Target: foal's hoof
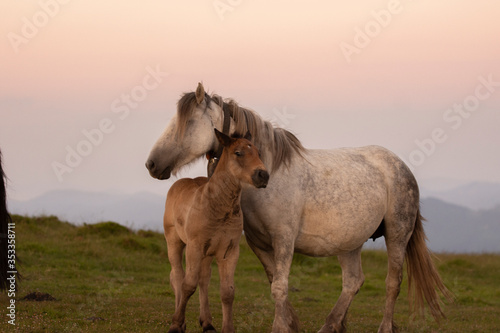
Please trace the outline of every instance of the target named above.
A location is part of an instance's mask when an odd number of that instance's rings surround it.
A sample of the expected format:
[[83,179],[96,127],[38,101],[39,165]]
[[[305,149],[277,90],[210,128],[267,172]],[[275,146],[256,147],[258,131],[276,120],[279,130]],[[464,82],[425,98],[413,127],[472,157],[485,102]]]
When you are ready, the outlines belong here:
[[217,332],[215,328],[210,324],[206,327],[203,327],[203,333],[215,333]]
[[175,328],[170,328],[168,332],[169,333],[183,333],[186,332],[180,329],[182,328],[177,327]]
[[183,327],[180,327],[176,325],[172,325],[169,329],[168,333],[185,333],[186,329],[186,325],[185,323],[181,326]]
[[393,322],[392,324],[388,326],[386,325],[381,325],[379,328],[378,333],[399,333],[399,329]]
[[345,333],[346,331],[346,327],[341,325],[340,327],[330,327],[325,324],[318,332],[319,333]]

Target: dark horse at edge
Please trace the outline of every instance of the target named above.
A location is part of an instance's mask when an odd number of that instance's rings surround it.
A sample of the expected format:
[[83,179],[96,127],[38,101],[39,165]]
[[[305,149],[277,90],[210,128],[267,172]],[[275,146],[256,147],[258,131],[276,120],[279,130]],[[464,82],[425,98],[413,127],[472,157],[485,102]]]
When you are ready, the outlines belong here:
[[[11,277],[12,273],[7,272],[16,272],[14,275],[15,279],[14,284],[20,277],[15,264],[16,259],[14,251],[9,251],[9,246],[15,244],[11,241],[9,245],[9,239],[8,233],[9,225],[12,221],[11,217],[7,209],[6,182],[6,177],[2,167],[2,154],[0,150],[0,249],[1,253],[0,264],[0,290],[3,291],[10,288],[11,282],[7,278]],[[14,262],[13,266],[9,266]]]

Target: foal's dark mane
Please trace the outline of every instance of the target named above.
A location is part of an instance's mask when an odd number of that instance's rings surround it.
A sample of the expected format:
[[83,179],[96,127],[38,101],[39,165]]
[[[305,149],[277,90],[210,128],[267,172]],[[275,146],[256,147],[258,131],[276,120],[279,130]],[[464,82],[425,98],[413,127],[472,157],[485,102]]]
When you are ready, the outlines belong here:
[[[233,99],[224,99],[218,95],[211,95],[205,94],[204,101],[208,109],[211,103],[215,103],[220,107],[229,111],[230,116],[235,121],[235,133],[247,133],[247,130],[252,136],[252,141],[259,151],[269,149],[272,153],[272,169],[277,170],[283,165],[288,166],[295,155],[303,156],[305,149],[298,138],[286,129],[275,127],[268,121],[266,121],[253,111],[239,106]],[[194,92],[184,94],[178,102],[177,113],[178,111],[177,127],[178,135],[182,136],[193,113],[197,105],[196,97]]]

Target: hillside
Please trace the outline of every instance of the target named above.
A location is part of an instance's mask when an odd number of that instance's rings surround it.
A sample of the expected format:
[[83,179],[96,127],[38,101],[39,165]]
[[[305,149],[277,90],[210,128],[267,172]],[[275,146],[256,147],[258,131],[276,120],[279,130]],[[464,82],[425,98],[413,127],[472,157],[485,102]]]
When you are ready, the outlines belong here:
[[[132,231],[113,222],[76,226],[53,217],[32,217],[13,216],[16,227],[16,250],[22,263],[19,267],[24,277],[16,294],[16,332],[155,332],[166,331],[173,312],[174,297],[168,282],[169,270],[165,241],[160,233],[145,231]],[[445,305],[444,310],[448,318],[439,325],[428,317],[412,321],[409,314],[405,277],[397,305],[395,319],[402,332],[496,332],[500,326],[500,319],[496,314],[500,312],[500,255],[444,255],[436,256],[436,264],[445,283],[457,297],[455,303]],[[341,289],[341,271],[336,258],[312,258],[295,254],[289,281],[289,297],[301,321],[301,332],[315,332],[321,327]],[[243,240],[240,245],[240,256],[235,277],[236,295],[234,306],[234,319],[237,332],[270,332],[273,318],[273,304],[268,283],[262,266]],[[363,251],[363,267],[366,281],[349,310],[348,332],[375,332],[381,322],[385,293],[386,254],[382,251]],[[220,329],[221,317],[217,269],[214,265],[209,293],[215,328]],[[190,332],[198,332],[198,298],[195,293],[188,304],[187,327]],[[0,308],[0,332],[12,331],[12,327],[6,321],[6,305]],[[6,294],[0,294],[0,304],[8,304],[10,300]]]
[[[165,196],[144,192],[130,195],[75,191],[53,191],[28,201],[9,201],[9,208],[12,213],[27,215],[55,215],[62,219],[78,224],[87,223],[96,223],[102,221],[114,221],[136,230],[141,229],[148,229],[161,232]],[[500,253],[500,205],[489,209],[475,210],[462,206],[431,197],[424,197],[421,201],[422,214],[427,220],[424,226],[429,240],[429,247],[434,251],[443,252],[470,253],[480,253],[489,252]],[[379,247],[383,245],[383,241],[379,240],[374,244]],[[371,240],[366,246],[373,246]],[[491,198],[488,202],[494,202],[495,198]],[[479,188],[471,185],[467,188]]]

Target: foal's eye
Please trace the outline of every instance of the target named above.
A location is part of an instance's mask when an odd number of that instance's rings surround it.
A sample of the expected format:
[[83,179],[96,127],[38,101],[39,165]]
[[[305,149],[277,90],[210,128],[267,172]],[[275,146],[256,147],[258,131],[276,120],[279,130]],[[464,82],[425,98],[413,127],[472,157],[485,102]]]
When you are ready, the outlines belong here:
[[243,155],[242,154],[240,151],[236,151],[235,154],[235,155],[239,157]]

